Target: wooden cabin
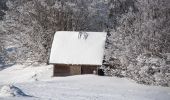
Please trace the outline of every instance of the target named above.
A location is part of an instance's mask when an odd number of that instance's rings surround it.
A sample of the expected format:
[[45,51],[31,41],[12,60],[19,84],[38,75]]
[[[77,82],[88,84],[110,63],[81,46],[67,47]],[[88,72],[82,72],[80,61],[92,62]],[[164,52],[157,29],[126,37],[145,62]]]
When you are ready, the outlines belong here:
[[106,33],[104,32],[79,32],[63,31],[59,31],[55,33],[53,41],[50,55],[49,64],[53,64],[54,66],[53,76],[66,76],[70,75],[87,74],[93,74],[96,70],[97,72],[97,67],[101,66],[102,65],[104,50],[106,37]]

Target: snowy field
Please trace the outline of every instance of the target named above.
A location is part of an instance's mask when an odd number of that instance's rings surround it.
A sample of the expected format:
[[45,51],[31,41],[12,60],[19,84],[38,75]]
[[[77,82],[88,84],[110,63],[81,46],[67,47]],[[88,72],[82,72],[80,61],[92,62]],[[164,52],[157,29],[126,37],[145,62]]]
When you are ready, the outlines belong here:
[[[94,75],[79,75],[64,77],[54,77],[56,78],[51,77],[52,75],[52,66],[45,66],[45,65],[34,67],[31,66],[27,67],[19,65],[16,65],[11,67],[4,70],[0,71],[0,100],[170,100],[170,88],[166,87],[156,86],[149,86],[138,84],[131,80],[126,78],[109,77],[105,77]],[[24,93],[26,94],[22,95],[21,91],[17,94],[14,96],[9,95],[9,91],[5,90],[4,85],[8,85],[6,84],[11,84],[20,89]],[[13,91],[15,91],[16,88],[13,88]]]

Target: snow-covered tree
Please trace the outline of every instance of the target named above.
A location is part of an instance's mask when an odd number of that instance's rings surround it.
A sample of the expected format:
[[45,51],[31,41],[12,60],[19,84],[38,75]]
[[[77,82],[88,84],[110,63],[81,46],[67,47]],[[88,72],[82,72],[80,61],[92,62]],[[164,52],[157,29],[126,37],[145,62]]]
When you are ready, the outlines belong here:
[[[168,72],[157,72],[162,75],[162,76],[166,76],[166,77],[164,81],[165,82],[159,83],[154,76],[156,73],[151,75],[147,73],[151,67],[152,64],[148,65],[138,62],[140,61],[136,59],[141,55],[150,55],[148,59],[152,59],[156,58],[164,60],[166,63],[166,56],[163,56],[170,52],[169,44],[170,38],[168,38],[170,34],[169,28],[168,28],[170,23],[169,18],[170,18],[169,7],[170,2],[167,0],[135,0],[137,1],[129,0],[111,0],[114,1],[114,2],[111,9],[111,15],[115,18],[117,19],[115,23],[113,19],[114,28],[111,31],[111,36],[109,36],[107,42],[108,46],[106,50],[106,60],[113,69],[110,71],[112,71],[112,75],[118,74],[118,76],[127,76],[132,78],[140,82],[148,84],[152,84],[163,85],[167,85],[169,80],[170,76],[167,76]],[[168,68],[168,65],[161,64],[157,64],[159,67],[159,69],[163,70],[164,68]],[[142,73],[140,73],[140,72],[144,66],[145,65],[146,71]],[[147,74],[147,76],[143,77],[144,74]],[[163,67],[160,66],[165,66]]]

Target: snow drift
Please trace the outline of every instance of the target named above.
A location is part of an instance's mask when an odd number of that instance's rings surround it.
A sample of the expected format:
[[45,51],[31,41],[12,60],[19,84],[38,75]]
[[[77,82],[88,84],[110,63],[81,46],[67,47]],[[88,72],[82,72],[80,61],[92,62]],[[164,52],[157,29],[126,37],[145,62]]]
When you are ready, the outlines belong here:
[[0,97],[9,97],[22,96],[29,96],[27,95],[20,89],[19,88],[12,85],[5,85],[1,88],[0,93]]

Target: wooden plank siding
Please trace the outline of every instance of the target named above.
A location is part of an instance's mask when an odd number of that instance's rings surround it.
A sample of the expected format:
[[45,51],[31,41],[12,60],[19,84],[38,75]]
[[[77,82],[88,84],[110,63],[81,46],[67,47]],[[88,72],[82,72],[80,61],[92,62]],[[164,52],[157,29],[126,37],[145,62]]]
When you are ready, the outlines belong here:
[[96,70],[97,70],[98,65],[73,65],[59,64],[55,64],[54,67],[54,71],[53,75],[56,76],[66,76],[73,75],[88,74],[93,74],[93,71]]
[[81,74],[93,74],[94,69],[96,71],[97,71],[97,67],[99,66],[91,65],[82,65],[81,68]]
[[56,76],[66,76],[70,75],[70,70],[68,66],[66,65],[54,65],[54,71],[53,75]]

